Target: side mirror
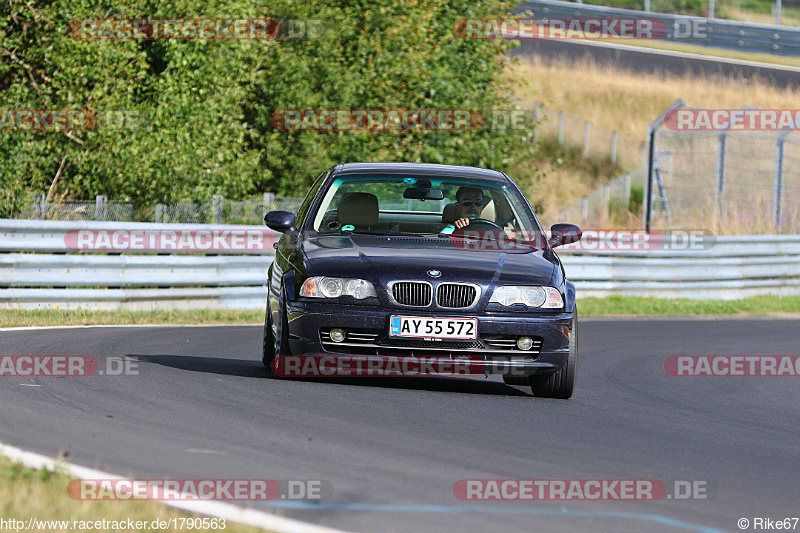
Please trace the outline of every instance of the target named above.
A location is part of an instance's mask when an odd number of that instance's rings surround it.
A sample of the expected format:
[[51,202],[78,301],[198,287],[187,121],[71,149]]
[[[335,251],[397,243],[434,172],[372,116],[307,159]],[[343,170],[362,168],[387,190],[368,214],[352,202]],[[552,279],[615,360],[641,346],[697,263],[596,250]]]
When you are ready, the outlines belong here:
[[560,223],[551,226],[551,236],[548,241],[549,246],[552,248],[559,246],[571,244],[579,241],[582,237],[582,230],[574,224]]
[[267,227],[277,232],[284,233],[294,231],[296,230],[295,225],[296,215],[288,211],[270,211],[265,215],[264,220]]

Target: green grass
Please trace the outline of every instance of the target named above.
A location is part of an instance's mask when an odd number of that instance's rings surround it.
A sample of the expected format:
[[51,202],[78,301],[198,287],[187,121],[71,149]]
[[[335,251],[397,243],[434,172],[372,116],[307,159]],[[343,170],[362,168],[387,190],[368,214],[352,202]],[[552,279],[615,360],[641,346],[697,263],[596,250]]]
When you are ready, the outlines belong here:
[[[611,296],[606,298],[582,298],[578,300],[580,316],[665,316],[726,315],[760,315],[800,313],[800,296],[779,298],[768,296],[762,296],[739,300],[718,301]],[[226,324],[261,324],[264,320],[264,311],[203,310],[195,311],[140,311],[32,310],[0,310],[0,327],[79,325],[153,324],[190,324],[203,325]]]
[[[42,520],[69,521],[68,528],[63,528],[53,523],[50,528],[38,530],[62,533],[79,530],[73,527],[73,521],[96,521],[101,520],[125,522],[130,519],[134,522],[147,522],[149,527],[154,520],[168,521],[172,518],[200,518],[204,516],[179,511],[156,502],[138,501],[84,501],[72,499],[67,492],[68,485],[72,478],[68,475],[43,469],[32,469],[0,456],[0,517],[6,520],[12,519],[26,521],[31,518]],[[228,520],[224,529],[207,530],[230,533],[256,533],[264,530],[234,523]],[[168,529],[153,529],[146,527],[135,531],[185,532],[190,531],[204,531],[200,529],[194,530],[181,529],[173,526],[187,523],[178,521],[170,523]],[[117,529],[118,532],[135,532],[127,529]]]
[[596,317],[609,316],[687,316],[710,315],[767,315],[800,313],[800,296],[784,297],[761,296],[738,300],[710,300],[667,299],[618,296],[604,298],[582,298],[577,301],[580,316],[592,316]]
[[49,326],[78,325],[148,324],[243,324],[264,323],[264,311],[206,310],[180,311],[98,311],[53,309],[31,310],[18,310],[2,309],[0,313],[0,327]]

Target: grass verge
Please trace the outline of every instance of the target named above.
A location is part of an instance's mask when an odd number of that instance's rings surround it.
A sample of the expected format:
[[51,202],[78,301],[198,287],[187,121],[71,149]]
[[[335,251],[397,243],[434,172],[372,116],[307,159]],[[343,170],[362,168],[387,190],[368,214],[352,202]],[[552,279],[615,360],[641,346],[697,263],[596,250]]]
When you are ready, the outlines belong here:
[[711,300],[668,299],[622,296],[613,296],[604,298],[582,298],[578,300],[579,315],[584,317],[621,316],[675,316],[726,315],[764,315],[797,314],[800,318],[800,296],[783,297],[761,296],[738,300]]
[[152,311],[102,311],[47,309],[35,310],[20,310],[2,309],[0,313],[0,327],[51,326],[78,325],[150,324],[193,324],[202,325],[225,324],[243,324],[264,323],[264,311],[210,310]]
[[[41,521],[69,522],[66,526],[62,523],[39,524],[38,530],[59,533],[78,530],[73,521],[115,521],[127,523],[123,528],[105,530],[121,532],[160,531],[177,532],[186,531],[174,526],[187,525],[180,518],[203,518],[203,515],[181,512],[156,502],[132,501],[82,501],[70,499],[66,491],[71,477],[65,474],[29,468],[0,456],[0,516],[7,522],[11,519],[26,522],[19,531],[26,529],[28,520],[32,518]],[[217,529],[230,533],[256,533],[264,530],[227,521],[225,527]],[[151,528],[153,520],[168,521],[174,518],[180,519],[165,529]],[[147,527],[140,529],[128,529],[127,520],[147,522]],[[14,531],[13,527],[4,530]]]
[[[718,301],[611,296],[604,298],[581,298],[578,303],[581,316],[631,316],[760,315],[800,313],[800,296],[784,297],[761,296],[738,300]],[[235,311],[231,310],[195,311],[150,311],[132,312],[128,311],[44,310],[19,311],[15,310],[0,310],[0,327],[76,325],[155,324],[193,324],[202,325],[225,324],[261,324],[264,319],[263,311]]]
[[761,79],[739,79],[635,73],[622,68],[589,61],[564,61],[548,63],[536,57],[526,57],[519,60],[510,70],[526,82],[516,88],[516,95],[522,104],[532,107],[534,102],[539,101],[547,108],[564,111],[610,130],[616,130],[629,138],[645,141],[648,125],[679,97],[693,106],[715,108],[738,108],[749,105],[761,108],[795,109],[800,98],[800,89],[778,88]]

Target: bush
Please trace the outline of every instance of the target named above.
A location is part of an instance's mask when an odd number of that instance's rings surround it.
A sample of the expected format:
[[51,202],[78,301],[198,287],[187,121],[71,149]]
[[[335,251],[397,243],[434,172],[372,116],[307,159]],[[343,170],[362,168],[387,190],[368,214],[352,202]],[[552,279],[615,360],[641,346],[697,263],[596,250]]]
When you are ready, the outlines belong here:
[[[317,108],[335,109],[376,108],[490,109],[510,106],[512,81],[505,77],[507,41],[465,41],[454,36],[453,24],[459,18],[504,16],[512,5],[498,0],[399,0],[366,3],[355,0],[272,1],[266,8],[241,0],[204,2],[149,0],[54,0],[39,3],[11,0],[0,7],[0,109],[58,109],[137,110],[145,113],[144,127],[117,131],[34,132],[0,131],[0,182],[4,196],[0,216],[7,216],[25,195],[49,190],[60,166],[60,179],[53,189],[52,198],[92,198],[97,194],[141,204],[173,202],[185,197],[206,201],[215,193],[234,199],[270,191],[285,195],[303,195],[315,176],[334,163],[354,161],[414,161],[488,166],[502,170],[528,169],[532,143],[530,131],[412,132],[393,133],[347,132],[285,132],[274,129],[269,121],[274,110]],[[319,20],[336,26],[319,39],[278,41],[214,41],[74,40],[68,34],[70,20],[84,18],[263,17],[267,15]],[[533,169],[520,177],[533,180]]]

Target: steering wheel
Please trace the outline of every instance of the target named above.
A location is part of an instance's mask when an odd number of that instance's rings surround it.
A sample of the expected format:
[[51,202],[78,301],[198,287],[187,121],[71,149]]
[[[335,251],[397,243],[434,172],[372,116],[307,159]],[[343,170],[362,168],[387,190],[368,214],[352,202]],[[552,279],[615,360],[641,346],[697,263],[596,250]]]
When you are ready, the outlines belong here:
[[468,225],[461,229],[493,229],[502,230],[502,227],[490,220],[481,218],[475,218],[477,219],[472,219]]

